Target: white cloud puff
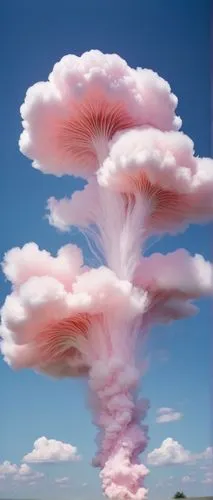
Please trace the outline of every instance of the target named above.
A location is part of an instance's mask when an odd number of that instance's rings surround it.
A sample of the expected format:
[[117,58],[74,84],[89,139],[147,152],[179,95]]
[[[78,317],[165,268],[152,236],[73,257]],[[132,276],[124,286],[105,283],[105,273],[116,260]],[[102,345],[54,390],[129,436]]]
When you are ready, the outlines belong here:
[[183,446],[172,438],[169,437],[163,441],[160,447],[155,449],[148,454],[148,464],[155,466],[163,466],[175,464],[183,464],[189,462],[190,458],[190,453],[187,449],[186,451]]
[[8,461],[4,461],[0,466],[0,476],[2,477],[10,475],[12,475],[18,472],[18,468],[16,464],[10,464],[12,463]]
[[8,461],[4,461],[0,466],[0,478],[2,479],[6,479],[9,477],[15,480],[16,481],[30,481],[44,477],[44,474],[37,471],[33,471],[26,463],[23,463],[19,466]]
[[183,414],[171,408],[159,408],[157,411],[156,422],[159,423],[159,424],[172,422],[180,420],[183,416]]
[[212,448],[210,447],[206,448],[203,452],[197,453],[192,453],[184,448],[179,442],[170,437],[164,440],[159,448],[155,448],[153,451],[148,454],[147,460],[149,465],[156,466],[162,466],[184,464],[194,464],[199,461],[203,461],[204,460],[209,461],[212,455]]
[[79,460],[80,457],[77,453],[77,448],[68,443],[61,442],[54,439],[48,439],[43,436],[38,439],[34,442],[34,446],[32,451],[24,456],[23,461],[30,463],[38,463],[42,462],[42,463],[46,462],[48,463],[74,461]]

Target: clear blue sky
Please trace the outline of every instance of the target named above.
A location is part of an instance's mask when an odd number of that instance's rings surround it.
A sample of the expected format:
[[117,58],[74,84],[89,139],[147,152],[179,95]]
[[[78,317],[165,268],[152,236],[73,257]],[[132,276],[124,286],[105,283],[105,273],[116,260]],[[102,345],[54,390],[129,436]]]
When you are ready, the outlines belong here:
[[[1,134],[1,179],[0,192],[1,214],[1,235],[0,250],[1,258],[7,249],[32,241],[53,252],[70,240],[70,236],[57,233],[44,218],[44,209],[47,198],[53,195],[59,198],[71,193],[80,182],[67,177],[60,179],[44,175],[31,168],[30,162],[18,151],[18,140],[21,129],[19,110],[27,88],[35,82],[46,79],[55,62],[68,53],[80,54],[88,49],[97,48],[105,52],[117,52],[132,65],[152,68],[169,81],[179,100],[178,111],[183,120],[183,129],[194,139],[197,155],[210,156],[210,0],[178,0],[122,0],[59,0],[16,1],[2,0],[0,5],[1,71],[2,123]],[[19,465],[24,455],[32,450],[34,442],[40,435],[77,445],[82,461],[78,463],[32,466],[34,470],[45,473],[45,478],[30,486],[26,481],[0,481],[0,498],[40,498],[46,500],[99,500],[101,496],[98,473],[89,465],[95,449],[94,438],[96,433],[86,406],[86,382],[69,380],[56,382],[27,371],[16,374],[0,359],[1,396],[0,463],[6,460]],[[210,422],[210,376],[212,320],[210,301],[201,301],[199,317],[174,324],[168,328],[156,328],[149,338],[149,366],[142,385],[143,394],[151,399],[151,408],[148,419],[151,437],[148,452],[160,447],[164,439],[171,437],[192,453],[200,453],[211,445]],[[198,461],[196,465],[152,467],[148,483],[150,490],[150,500],[166,500],[179,487],[191,496],[211,493],[213,485],[202,483],[206,471],[200,468],[206,462]],[[152,249],[160,251],[184,247],[193,253],[198,252],[211,260],[212,254],[212,227],[194,227],[175,238],[166,237]],[[184,415],[181,420],[165,424],[156,424],[156,410],[161,407],[171,407]],[[0,299],[2,303],[9,288],[2,275],[0,281]],[[70,477],[71,488],[62,488],[54,480],[64,476]],[[181,483],[181,479],[194,471],[197,482]]]

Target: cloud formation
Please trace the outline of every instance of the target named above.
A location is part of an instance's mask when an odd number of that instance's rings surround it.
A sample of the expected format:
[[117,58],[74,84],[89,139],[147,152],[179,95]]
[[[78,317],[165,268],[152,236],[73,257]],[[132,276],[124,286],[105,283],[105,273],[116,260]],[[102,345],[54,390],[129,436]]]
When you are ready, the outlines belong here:
[[127,200],[128,210],[138,210],[142,213],[142,205],[146,210],[146,229],[152,234],[168,232],[172,234],[187,227],[190,223],[210,221],[213,213],[212,192],[213,180],[212,159],[204,158],[198,158],[194,156],[194,145],[190,138],[181,132],[165,132],[149,127],[128,130],[114,136],[110,144],[110,152],[98,172],[98,180],[100,185],[121,193],[132,194]]
[[159,424],[171,422],[180,420],[183,416],[183,414],[171,408],[159,408],[157,411],[156,422]]
[[77,448],[68,443],[61,442],[54,439],[48,439],[44,436],[39,438],[34,442],[34,446],[32,451],[24,456],[23,461],[30,463],[52,463],[61,462],[76,461],[80,458],[77,452]]
[[155,466],[163,466],[175,464],[183,464],[189,462],[190,458],[190,452],[184,448],[181,444],[169,437],[163,441],[160,447],[155,449],[148,454],[148,464]]
[[31,481],[44,477],[44,474],[37,471],[33,471],[26,463],[23,463],[19,466],[8,461],[4,461],[0,466],[0,479],[6,479],[9,477],[16,481]]
[[193,464],[201,460],[209,460],[212,454],[212,448],[210,447],[203,451],[204,452],[194,454],[187,450],[177,441],[170,437],[164,440],[159,448],[155,448],[153,451],[148,454],[147,460],[149,465],[156,466],[181,465],[179,464]]
[[65,174],[88,177],[96,170],[100,162],[106,155],[108,151],[108,142],[113,136],[117,132],[133,126],[149,124],[164,130],[179,129],[182,121],[175,114],[178,100],[172,92],[168,83],[151,70],[139,68],[135,70],[129,67],[126,62],[116,54],[104,54],[97,50],[90,50],[79,57],[70,54],[62,58],[54,67],[47,82],[39,82],[28,89],[25,100],[20,109],[24,129],[20,138],[19,145],[22,153],[33,160],[33,167],[47,173],[52,173],[59,176]]
[[12,463],[8,461],[4,461],[0,466],[0,477],[3,477],[17,473],[18,469],[18,466],[15,464],[10,464]]

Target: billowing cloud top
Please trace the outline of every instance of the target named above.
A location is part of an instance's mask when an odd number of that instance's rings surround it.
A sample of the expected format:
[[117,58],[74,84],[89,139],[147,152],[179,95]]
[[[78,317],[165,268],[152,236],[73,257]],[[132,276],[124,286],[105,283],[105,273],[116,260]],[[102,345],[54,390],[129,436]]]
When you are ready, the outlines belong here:
[[[81,255],[76,252],[76,248],[71,246],[63,247],[55,258],[45,251],[40,251],[36,245],[32,243],[20,249],[14,249],[6,254],[3,265],[7,277],[11,279],[14,286],[12,294],[7,297],[1,311],[1,335],[2,339],[1,348],[7,362],[16,368],[29,367],[58,376],[69,376],[81,374],[88,370],[86,366],[87,352],[82,352],[82,346],[90,345],[91,353],[94,346],[90,333],[95,327],[96,321],[101,322],[104,314],[125,314],[128,310],[131,317],[140,313],[143,309],[147,294],[141,294],[134,292],[134,288],[129,282],[119,280],[114,273],[105,267],[91,270],[83,269],[79,275],[74,274],[74,270],[78,271],[81,264]],[[72,256],[74,251],[74,267],[71,266],[72,260],[68,263],[65,258]],[[33,258],[30,262],[30,250]]]
[[191,222],[207,221],[213,217],[213,202],[212,198],[213,186],[213,160],[206,158],[201,159],[194,157],[194,144],[184,133],[175,131],[164,132],[151,127],[141,127],[116,134],[111,143],[109,155],[98,172],[98,180],[101,185],[115,190],[130,196],[131,208],[133,203],[133,195],[135,200],[143,199],[149,208],[149,215],[146,221],[146,227],[155,232],[168,231],[173,232]]
[[27,92],[25,100],[21,107],[21,113],[24,130],[20,138],[20,151],[34,161],[32,166],[46,173],[51,173],[59,176],[65,174],[87,177],[95,171],[108,152],[108,141],[117,132],[134,126],[145,125],[151,125],[163,130],[178,129],[181,125],[181,120],[174,115],[178,100],[172,93],[168,83],[151,70],[139,68],[135,70],[129,67],[125,61],[115,54],[104,54],[97,50],[91,50],[80,57],[73,55],[68,55],[62,58],[54,67],[47,82],[40,82],[31,87]]
[[48,463],[61,462],[74,461],[79,460],[80,457],[77,453],[77,448],[71,444],[63,442],[53,439],[48,439],[44,436],[39,438],[34,442],[34,446],[32,451],[24,456],[23,460],[29,463]]
[[75,245],[68,244],[60,249],[56,257],[53,257],[50,253],[45,250],[40,250],[38,246],[33,242],[25,244],[22,248],[17,247],[12,249],[5,254],[2,265],[3,271],[8,280],[16,287],[20,286],[32,276],[49,276],[58,279],[62,282],[66,289],[71,291],[73,282],[77,274],[80,274],[83,263],[83,256],[81,250]]

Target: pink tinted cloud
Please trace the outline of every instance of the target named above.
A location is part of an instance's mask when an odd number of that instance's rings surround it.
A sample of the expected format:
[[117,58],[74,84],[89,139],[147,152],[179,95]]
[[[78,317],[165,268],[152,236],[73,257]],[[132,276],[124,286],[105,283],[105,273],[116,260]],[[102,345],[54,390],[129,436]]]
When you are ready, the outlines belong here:
[[[101,185],[125,194],[127,207],[130,211],[143,200],[146,209],[144,230],[150,232],[174,232],[185,227],[190,222],[205,222],[211,219],[213,215],[212,191],[213,187],[213,160],[208,158],[194,158],[194,146],[192,141],[181,132],[165,132],[152,128],[141,127],[143,128],[133,129],[116,135],[112,140],[109,155],[98,172],[98,180]],[[141,205],[141,220],[145,219]]]
[[134,278],[134,283],[137,287],[141,287],[149,293],[150,301],[149,305],[143,319],[145,325],[154,322],[167,322],[176,319],[180,319],[197,313],[198,309],[195,305],[191,303],[191,300],[197,299],[203,296],[212,296],[213,290],[213,268],[212,264],[204,259],[200,254],[193,257],[184,249],[180,249],[176,251],[165,255],[156,253],[148,257],[142,257],[141,261],[136,270]]
[[74,55],[68,55],[62,58],[54,67],[47,82],[39,82],[28,89],[24,102],[21,107],[21,114],[23,121],[23,131],[19,141],[21,152],[33,160],[33,166],[45,173],[52,173],[56,175],[70,174],[87,177],[95,171],[108,152],[108,142],[116,132],[137,125],[150,124],[165,130],[180,128],[181,122],[175,115],[177,99],[172,93],[168,83],[151,70],[142,69],[132,70],[124,60],[115,54],[104,54],[97,50],[92,50],[79,57]]
[[52,277],[45,276],[33,276],[17,288],[7,297],[2,309],[1,334],[2,339],[1,350],[7,362],[16,368],[30,367],[57,376],[72,376],[84,374],[88,369],[88,363],[92,361],[92,357],[98,355],[97,348],[97,329],[103,328],[104,314],[114,314],[117,319],[124,309],[132,318],[142,310],[146,295],[142,293],[135,293],[131,283],[119,280],[111,270],[104,268],[94,269],[80,274],[72,284],[73,293],[66,289],[64,283]]
[[12,249],[5,254],[2,266],[3,271],[8,280],[17,288],[25,282],[32,276],[49,276],[53,278],[58,279],[63,283],[66,289],[71,291],[73,282],[77,274],[80,274],[83,263],[83,256],[81,250],[75,245],[68,244],[60,249],[55,257],[45,250],[40,250],[37,244],[33,242],[25,244],[22,248],[17,247]]

